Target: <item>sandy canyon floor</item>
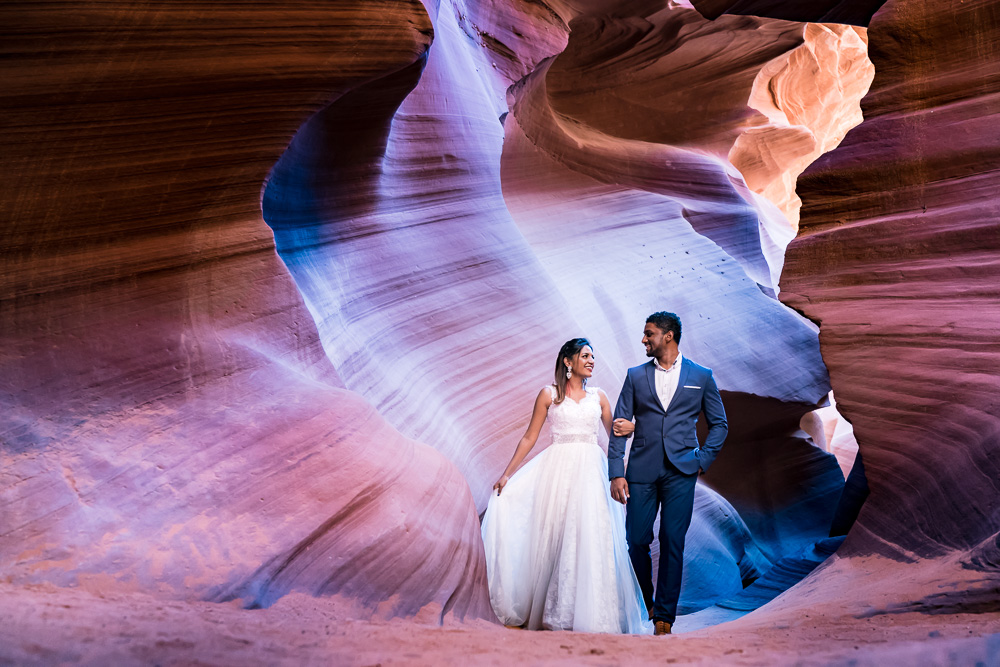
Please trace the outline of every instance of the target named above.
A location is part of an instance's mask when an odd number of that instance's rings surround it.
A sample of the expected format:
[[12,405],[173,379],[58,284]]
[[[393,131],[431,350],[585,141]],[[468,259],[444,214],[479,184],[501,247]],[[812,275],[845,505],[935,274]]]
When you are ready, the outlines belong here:
[[793,622],[773,620],[769,614],[753,615],[722,625],[667,637],[638,637],[510,630],[481,621],[437,625],[438,609],[409,620],[385,621],[344,620],[355,614],[349,602],[291,594],[265,610],[245,610],[236,603],[165,601],[140,592],[108,592],[41,585],[21,587],[4,584],[0,586],[0,664],[70,664],[242,665],[253,664],[422,665],[463,664],[490,665],[560,664],[863,665],[1000,665],[1000,613],[939,615],[912,612],[875,615],[865,619],[824,612],[803,613]]

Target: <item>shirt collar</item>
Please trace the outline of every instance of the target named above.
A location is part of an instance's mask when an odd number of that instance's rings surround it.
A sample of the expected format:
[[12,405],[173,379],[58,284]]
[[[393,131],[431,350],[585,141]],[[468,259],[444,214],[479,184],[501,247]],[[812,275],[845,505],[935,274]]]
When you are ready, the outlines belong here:
[[660,365],[658,359],[654,357],[653,359],[654,365],[656,369],[665,372],[669,372],[679,368],[682,359],[682,355],[679,353],[674,362],[669,368],[665,368]]

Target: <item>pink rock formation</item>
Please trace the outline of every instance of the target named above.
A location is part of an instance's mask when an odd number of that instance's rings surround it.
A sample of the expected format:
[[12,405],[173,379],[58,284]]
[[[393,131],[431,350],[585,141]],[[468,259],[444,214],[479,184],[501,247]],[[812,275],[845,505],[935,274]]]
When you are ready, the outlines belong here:
[[841,146],[807,170],[798,183],[803,202],[802,234],[790,247],[781,298],[821,324],[821,342],[841,411],[852,422],[863,456],[872,494],[845,546],[849,553],[879,553],[903,560],[965,552],[988,579],[997,580],[996,561],[984,556],[1000,538],[1000,470],[995,337],[1000,325],[993,297],[1000,267],[996,259],[1000,230],[997,222],[1000,151],[995,126],[1000,85],[1000,28],[995,3],[979,1],[948,8],[919,0],[898,0],[885,4],[868,29],[876,77],[863,104],[865,123],[848,134]]
[[[424,606],[457,616],[490,617],[475,508],[462,475],[437,452],[392,430],[367,401],[347,390],[323,352],[315,326],[278,256],[260,210],[260,184],[304,120],[347,91],[411,71],[429,48],[431,25],[420,3],[383,2],[324,7],[298,2],[235,7],[181,3],[94,5],[4,5],[4,116],[7,126],[0,154],[7,183],[3,204],[2,342],[3,465],[0,471],[0,570],[7,581],[130,586],[184,599],[237,593],[253,604],[266,604],[287,590],[346,594],[380,615],[412,615]],[[406,90],[386,86],[382,94],[403,96]]]
[[807,24],[804,31],[804,44],[767,63],[756,76],[748,104],[767,117],[767,123],[749,128],[737,138],[728,156],[730,162],[739,169],[750,188],[778,206],[793,227],[797,227],[800,201],[795,191],[796,177],[818,157],[836,147],[847,131],[862,121],[859,101],[870,85],[875,70],[867,58],[866,29],[840,25]]

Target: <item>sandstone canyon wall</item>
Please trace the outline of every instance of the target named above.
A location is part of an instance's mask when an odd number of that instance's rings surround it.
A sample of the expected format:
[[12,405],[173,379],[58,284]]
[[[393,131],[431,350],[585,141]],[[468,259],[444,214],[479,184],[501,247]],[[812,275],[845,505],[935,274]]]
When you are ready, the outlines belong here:
[[[812,325],[773,300],[784,246],[795,233],[773,203],[751,191],[725,157],[749,126],[766,127],[770,119],[746,106],[766,64],[776,72],[808,72],[809,56],[788,64],[788,52],[843,40],[844,30],[807,31],[801,23],[735,17],[710,24],[691,9],[660,7],[630,18],[603,17],[593,7],[557,7],[561,14],[501,12],[494,5],[443,4],[429,9],[436,33],[419,81],[391,118],[374,132],[358,132],[380,103],[381,87],[354,90],[309,121],[276,166],[265,189],[263,208],[281,253],[316,319],[325,349],[347,386],[370,399],[395,427],[445,453],[466,476],[480,509],[522,430],[533,395],[550,379],[553,352],[564,339],[584,333],[596,343],[601,360],[596,380],[614,395],[625,367],[643,360],[634,333],[651,310],[673,307],[687,322],[687,352],[716,368],[733,417],[732,445],[709,484],[737,502],[735,522],[706,494],[705,515],[697,519],[687,580],[703,590],[688,593],[692,609],[738,591],[761,572],[740,563],[749,552],[777,559],[826,535],[843,481],[834,458],[813,446],[798,431],[798,419],[826,397],[828,386]],[[855,85],[854,104],[867,84],[863,49],[845,66],[809,79],[813,89]],[[699,95],[707,101],[706,114],[686,119],[687,136],[669,134],[682,119],[668,114]],[[734,43],[726,61],[691,65],[715,39]],[[652,73],[628,87],[611,85],[644,68]],[[732,333],[742,326],[769,340],[766,350],[752,337]],[[770,144],[762,139],[743,153],[758,156]],[[812,136],[827,130],[803,125],[795,131]],[[536,34],[526,49],[516,35]],[[615,125],[618,117],[652,119]],[[646,96],[644,110],[628,101]],[[679,87],[670,74],[687,77]]]
[[393,429],[364,398],[347,390],[321,346],[315,325],[279,258],[260,210],[261,184],[300,126],[333,99],[374,80],[393,79],[385,94],[401,99],[415,82],[432,37],[432,27],[420,3],[394,2],[321,7],[305,2],[234,6],[123,2],[106,5],[70,3],[5,3],[0,19],[5,35],[2,163],[7,185],[3,199],[2,390],[1,570],[8,581],[133,588],[181,598],[243,596],[249,604],[266,604],[287,590],[346,595],[385,615],[429,613],[490,617],[476,512],[466,482],[445,457]]
[[820,323],[822,348],[842,412],[852,421],[864,458],[872,494],[845,546],[846,554],[879,554],[904,561],[953,558],[984,575],[972,591],[946,595],[957,610],[965,597],[972,608],[983,595],[996,599],[1000,537],[1000,461],[996,365],[998,250],[1000,242],[1000,144],[994,129],[1000,96],[1000,21],[996,2],[972,2],[949,7],[919,0],[893,0],[874,17],[869,30],[870,50],[877,76],[863,103],[865,122],[849,134],[839,148],[810,166],[797,187],[803,201],[801,234],[789,249],[780,298]]
[[[953,43],[939,11],[919,2],[890,2],[867,31],[823,21],[865,24],[871,12],[842,15],[843,2],[803,16],[751,2],[708,10],[656,2],[441,2],[197,4],[6,4],[3,108],[3,236],[0,574],[15,583],[132,587],[163,595],[268,605],[289,591],[346,596],[375,615],[490,617],[477,517],[564,339],[587,334],[600,357],[595,381],[615,400],[626,367],[644,361],[637,337],[646,314],[665,307],[683,316],[685,353],[715,369],[730,414],[731,438],[700,491],[687,556],[683,609],[693,611],[723,600],[827,535],[844,483],[840,462],[799,429],[831,389],[821,347],[840,403],[856,428],[874,492],[847,552],[909,559],[961,551],[973,568],[996,571],[997,478],[989,311],[996,225],[992,144],[983,141],[996,88],[996,25],[988,3],[972,3],[958,15],[964,32]],[[926,390],[942,366],[925,364],[928,352],[964,370],[945,396]],[[857,102],[871,82],[870,41],[877,74],[860,129]],[[803,200],[800,238],[794,241],[799,195]]]

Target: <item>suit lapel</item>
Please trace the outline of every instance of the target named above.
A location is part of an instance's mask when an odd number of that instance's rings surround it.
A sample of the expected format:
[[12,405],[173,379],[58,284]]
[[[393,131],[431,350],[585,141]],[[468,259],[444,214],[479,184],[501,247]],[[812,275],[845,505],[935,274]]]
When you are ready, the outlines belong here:
[[686,356],[683,356],[681,362],[681,367],[679,371],[678,383],[666,412],[676,403],[688,379],[690,367],[690,363]]
[[656,390],[655,379],[655,365],[652,360],[645,365],[645,372],[648,383],[650,393],[652,394],[654,404],[659,406],[662,411],[666,412],[660,400]]

